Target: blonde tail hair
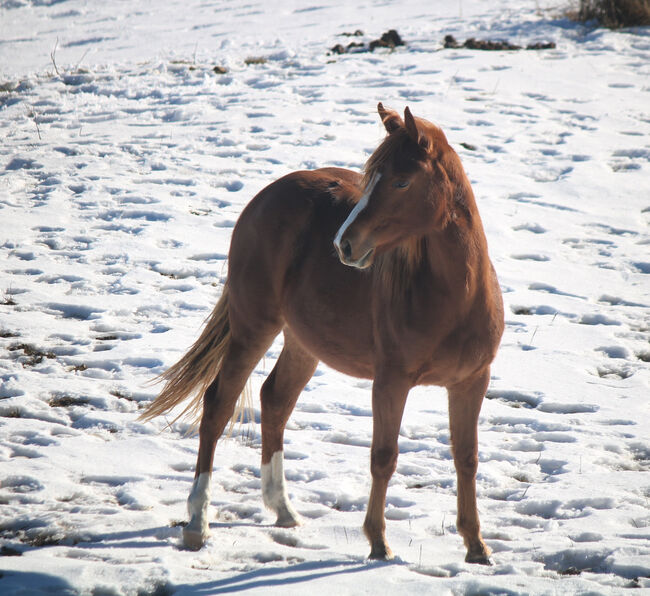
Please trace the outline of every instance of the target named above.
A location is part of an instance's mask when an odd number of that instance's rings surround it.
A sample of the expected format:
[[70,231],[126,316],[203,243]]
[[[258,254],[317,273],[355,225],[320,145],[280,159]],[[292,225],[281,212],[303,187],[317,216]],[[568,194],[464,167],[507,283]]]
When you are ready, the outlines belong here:
[[[169,412],[188,398],[192,398],[188,405],[169,425],[186,416],[192,420],[191,430],[196,428],[201,418],[203,395],[218,374],[231,337],[229,315],[228,285],[226,284],[220,297],[199,338],[180,360],[154,380],[153,382],[166,381],[166,385],[156,399],[146,409],[139,418],[146,421]],[[241,406],[236,410],[231,423],[231,430],[237,418],[243,419],[244,413]],[[248,392],[244,391],[245,397]]]

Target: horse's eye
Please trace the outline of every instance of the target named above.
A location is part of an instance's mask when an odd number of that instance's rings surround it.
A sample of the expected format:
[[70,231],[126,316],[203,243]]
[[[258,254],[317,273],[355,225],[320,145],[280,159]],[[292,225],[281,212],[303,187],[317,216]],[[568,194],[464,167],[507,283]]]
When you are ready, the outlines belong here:
[[394,182],[393,186],[396,188],[404,189],[404,188],[408,187],[410,181],[406,180],[398,180]]

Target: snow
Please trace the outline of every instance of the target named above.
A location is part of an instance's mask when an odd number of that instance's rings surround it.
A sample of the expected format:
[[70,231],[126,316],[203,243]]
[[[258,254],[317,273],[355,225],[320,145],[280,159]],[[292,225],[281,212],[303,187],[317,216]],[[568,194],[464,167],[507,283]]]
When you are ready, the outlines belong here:
[[[650,587],[650,408],[650,248],[650,32],[644,28],[614,32],[580,26],[561,17],[560,1],[381,2],[221,2],[196,0],[128,3],[79,0],[0,0],[0,350],[0,594],[198,595],[214,593],[609,594]],[[230,232],[243,206],[262,186],[292,170],[330,165],[359,169],[384,133],[376,113],[377,102],[433,120],[443,127],[471,177],[505,299],[507,327],[480,418],[479,507],[485,540],[494,552],[492,568],[468,565],[455,526],[455,475],[450,453],[445,394],[435,387],[412,390],[402,425],[398,468],[387,493],[387,536],[398,559],[389,563],[370,562],[361,526],[369,490],[370,384],[319,366],[288,424],[285,449],[286,488],[305,525],[292,530],[277,528],[261,497],[259,413],[218,445],[212,484],[212,537],[198,553],[179,547],[198,444],[186,423],[139,423],[137,415],[158,390],[150,381],[178,359],[194,341],[225,280]],[[365,43],[394,27],[408,44],[393,51],[328,55],[328,49],[353,39],[339,34],[362,29]],[[457,38],[505,39],[518,45],[553,40],[556,50],[487,52],[441,48],[447,33]],[[278,340],[252,376],[257,391],[282,348]]]

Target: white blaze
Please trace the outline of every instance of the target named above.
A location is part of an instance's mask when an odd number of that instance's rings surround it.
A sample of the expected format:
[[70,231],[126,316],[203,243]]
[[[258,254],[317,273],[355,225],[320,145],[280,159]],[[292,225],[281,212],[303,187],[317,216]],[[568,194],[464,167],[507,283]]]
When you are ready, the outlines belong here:
[[335,245],[340,248],[340,242],[343,235],[349,226],[352,224],[359,214],[367,205],[370,197],[376,185],[381,177],[381,173],[375,173],[366,188],[364,193],[359,201],[339,229],[334,240]]

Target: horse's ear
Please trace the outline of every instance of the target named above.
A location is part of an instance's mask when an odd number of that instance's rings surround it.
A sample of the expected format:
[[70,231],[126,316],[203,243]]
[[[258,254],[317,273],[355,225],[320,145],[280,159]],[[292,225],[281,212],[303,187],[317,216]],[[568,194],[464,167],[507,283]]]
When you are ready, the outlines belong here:
[[381,119],[386,129],[389,134],[393,133],[396,130],[404,125],[402,120],[396,111],[385,108],[381,102],[379,102],[377,108]]
[[404,116],[405,127],[411,139],[426,151],[429,151],[429,140],[426,134],[419,130],[414,118],[407,105],[405,109]]

